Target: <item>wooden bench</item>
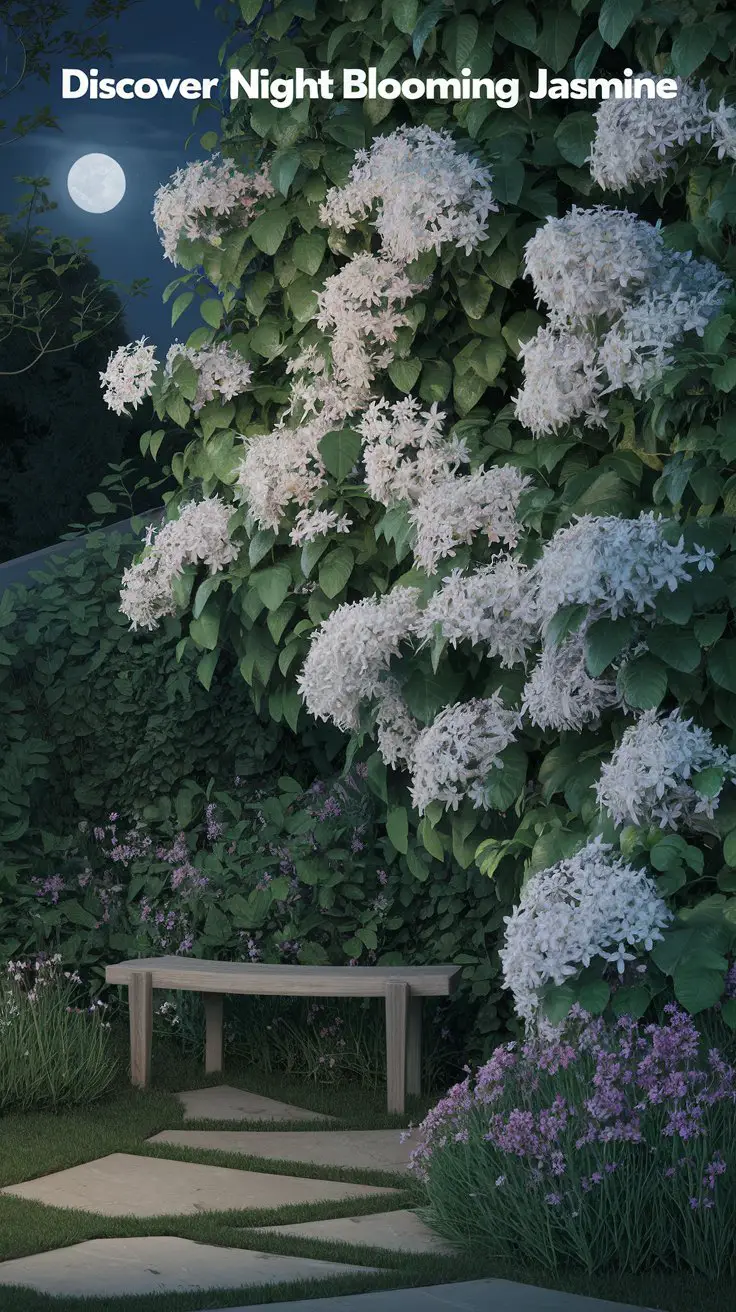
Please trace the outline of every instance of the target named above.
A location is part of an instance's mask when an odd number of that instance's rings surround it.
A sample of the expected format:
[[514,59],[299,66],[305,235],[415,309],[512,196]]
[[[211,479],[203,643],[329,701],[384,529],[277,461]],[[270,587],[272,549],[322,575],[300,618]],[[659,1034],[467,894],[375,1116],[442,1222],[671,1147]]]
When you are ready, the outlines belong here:
[[154,989],[193,991],[202,993],[206,1020],[205,1072],[214,1073],[222,1069],[223,1039],[223,998],[225,994],[327,997],[385,997],[386,1018],[388,1112],[404,1112],[406,1094],[420,1093],[421,1063],[422,998],[449,996],[456,988],[462,968],[450,965],[411,967],[379,966],[356,967],[280,965],[221,962],[173,956],[133,960],[106,967],[106,983],[129,987],[131,1083],[145,1089],[150,1079]]

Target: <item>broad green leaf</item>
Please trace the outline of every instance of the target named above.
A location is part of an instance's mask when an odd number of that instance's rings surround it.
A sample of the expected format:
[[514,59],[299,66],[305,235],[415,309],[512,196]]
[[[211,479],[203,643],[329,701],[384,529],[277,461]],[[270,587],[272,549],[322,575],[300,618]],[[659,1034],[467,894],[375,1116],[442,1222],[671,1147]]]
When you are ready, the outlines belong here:
[[436,26],[440,19],[446,11],[445,0],[431,0],[423,9],[411,33],[412,47],[414,58],[418,61],[427,39]]
[[632,23],[640,15],[643,5],[643,0],[603,0],[598,21],[599,32],[608,46],[613,48],[617,46]]
[[651,1000],[648,990],[642,986],[634,986],[618,989],[613,995],[611,1001],[612,1010],[617,1017],[628,1016],[639,1020],[646,1012]]
[[190,621],[189,630],[189,635],[199,647],[210,651],[214,650],[218,642],[220,622],[220,609],[215,599],[210,596],[203,611],[197,618]]
[[534,51],[536,43],[536,26],[534,18],[528,11],[521,0],[510,0],[510,2],[504,3],[494,16],[494,22],[497,34],[514,46],[518,46]]
[[185,292],[177,296],[172,305],[171,318],[171,325],[175,325],[178,320],[194,299],[194,292]]
[[646,636],[647,645],[651,653],[659,658],[666,664],[679,671],[689,673],[697,669],[701,659],[701,647],[693,635],[673,627],[658,625],[651,629]]
[[388,368],[389,377],[400,392],[407,393],[411,392],[422,370],[421,362],[413,357],[409,359],[397,359],[391,362]]
[[547,1020],[553,1025],[560,1024],[567,1016],[577,997],[577,990],[573,984],[567,983],[561,985],[553,986],[545,995],[542,1002],[542,1010]]
[[258,249],[267,255],[274,256],[279,249],[285,234],[288,221],[286,213],[283,209],[277,209],[260,214],[249,227],[248,232],[251,239]]
[[408,818],[406,809],[402,807],[393,807],[388,812],[386,820],[386,831],[389,839],[399,853],[406,854],[408,847]]
[[644,656],[625,664],[619,672],[618,679],[618,687],[630,707],[643,710],[656,708],[661,702],[667,690],[667,674],[663,665],[651,657]]
[[322,262],[326,248],[326,241],[324,235],[320,233],[311,233],[299,236],[295,241],[291,250],[291,257],[296,267],[302,272],[309,275],[316,274]]
[[222,322],[223,314],[223,303],[218,299],[214,298],[210,298],[201,302],[200,309],[200,313],[205,322],[214,328],[218,328]]
[[707,658],[708,671],[716,684],[730,692],[736,693],[736,639],[727,639],[719,642],[712,648]]
[[724,958],[723,969],[716,969],[702,965],[696,956],[693,960],[680,963],[673,976],[674,992],[678,1001],[692,1016],[718,1003],[724,991],[726,963]]
[[299,151],[293,148],[284,148],[275,152],[271,157],[269,163],[269,175],[272,183],[280,194],[287,198],[292,183],[295,177],[301,162],[301,157]]
[[595,133],[596,123],[594,115],[590,112],[579,112],[567,114],[554,134],[554,139],[560,152],[566,160],[578,167],[583,167],[590,153],[591,142]]
[[210,689],[213,676],[219,657],[219,648],[206,653],[200,660],[197,666],[197,677],[208,692]]
[[446,25],[443,34],[443,48],[453,71],[457,73],[468,64],[478,38],[479,28],[478,20],[473,14],[463,13]]
[[560,72],[567,62],[573,50],[580,26],[580,19],[568,10],[556,10],[548,9],[544,14],[541,34],[537,40],[536,53],[540,61],[556,73]]
[[338,481],[343,481],[351,472],[359,459],[362,447],[362,441],[360,435],[349,429],[329,431],[319,442],[319,449],[327,471]]
[[611,994],[609,985],[603,980],[595,980],[579,984],[577,990],[577,1000],[580,1006],[591,1015],[597,1016],[603,1013],[609,1001]]
[[675,71],[681,78],[686,79],[699,67],[710,52],[717,39],[717,33],[715,28],[706,23],[686,23],[679,32],[672,45],[671,58]]
[[518,744],[512,744],[501,753],[498,759],[498,765],[493,767],[485,781],[485,791],[489,806],[492,810],[505,811],[516,802],[525,785],[528,763],[527,753]]
[[269,611],[275,611],[280,607],[290,590],[292,583],[291,570],[285,565],[276,565],[267,569],[254,572],[250,577],[250,583],[256,590],[259,597]]
[[632,622],[627,619],[612,620],[604,618],[591,625],[587,632],[585,640],[586,652],[586,664],[588,671],[593,678],[598,678],[616,657],[620,656],[632,641],[634,632]]
[[353,553],[348,547],[340,546],[330,551],[319,566],[318,574],[320,587],[325,596],[331,599],[338,595],[346,585],[352,573],[354,565],[354,558]]

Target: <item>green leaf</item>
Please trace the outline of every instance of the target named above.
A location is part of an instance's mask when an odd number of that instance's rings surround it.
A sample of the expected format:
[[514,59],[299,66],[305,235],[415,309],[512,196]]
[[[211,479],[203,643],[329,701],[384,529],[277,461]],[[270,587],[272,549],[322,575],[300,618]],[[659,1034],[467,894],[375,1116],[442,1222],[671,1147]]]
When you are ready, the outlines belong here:
[[646,1012],[651,1000],[648,990],[642,986],[633,986],[617,990],[613,995],[611,1001],[611,1007],[616,1017],[629,1016],[635,1019],[640,1019]]
[[105,515],[116,512],[117,506],[103,493],[99,492],[94,492],[87,495],[87,499],[96,515]]
[[692,960],[681,963],[675,972],[673,978],[675,996],[684,1008],[692,1015],[714,1006],[720,999],[724,991],[726,962],[723,958],[723,969],[717,969],[702,965],[696,955]]
[[686,79],[700,66],[710,52],[717,38],[716,30],[706,23],[687,23],[682,28],[672,44],[671,58],[675,71],[681,78]]
[[635,18],[640,15],[643,5],[643,0],[603,0],[598,21],[599,32],[608,46],[613,48],[617,46]]
[[497,34],[515,46],[534,51],[536,43],[536,25],[533,17],[519,0],[513,0],[502,5],[495,17],[495,26]]
[[212,651],[217,646],[220,623],[220,610],[214,598],[209,598],[201,615],[190,621],[189,630],[189,635],[199,647]]
[[352,573],[354,565],[354,554],[348,547],[340,546],[330,551],[320,565],[318,574],[320,587],[325,595],[331,599],[338,595],[346,585]]
[[414,58],[418,61],[427,38],[436,27],[445,10],[445,0],[433,0],[430,4],[426,5],[418,19],[411,33],[412,47]]
[[492,810],[505,811],[516,802],[525,785],[528,765],[527,753],[518,744],[512,744],[500,754],[498,760],[499,764],[492,769],[485,780],[485,791],[489,806]]
[[360,435],[349,429],[329,431],[319,442],[319,449],[326,468],[331,475],[338,481],[343,481],[351,472],[359,459],[362,448],[362,441]]
[[588,112],[577,112],[565,116],[554,135],[554,139],[560,152],[565,159],[577,167],[582,167],[589,156],[591,143],[595,133],[596,123],[594,115]]
[[[516,158],[504,161],[499,161],[493,165],[493,190],[494,198],[505,205],[515,205],[519,199],[524,185],[525,175],[524,165]],[[501,281],[497,276],[494,281]],[[501,285],[509,285],[505,283]]]
[[716,767],[709,767],[695,773],[692,777],[692,786],[700,795],[711,799],[717,796],[723,787],[724,779],[724,770]]
[[445,28],[443,34],[443,48],[453,71],[457,72],[469,62],[478,38],[479,26],[477,18],[469,13],[463,13],[448,24]]
[[628,647],[632,640],[634,632],[632,622],[627,619],[612,620],[604,618],[592,624],[587,632],[585,641],[586,649],[586,665],[591,677],[596,678]]
[[386,831],[389,839],[399,853],[406,854],[408,849],[408,818],[406,809],[402,807],[393,807],[388,812],[386,820]]
[[648,631],[646,639],[649,650],[666,664],[679,671],[689,673],[697,669],[701,659],[701,647],[692,634],[664,625],[659,625]]
[[736,830],[731,830],[726,836],[723,846],[723,857],[729,867],[736,869]]
[[564,9],[557,11],[547,10],[544,16],[542,30],[537,42],[536,53],[540,60],[555,72],[560,72],[567,62],[575,45],[580,26],[580,18]]
[[722,1003],[721,1010],[721,1018],[730,1029],[736,1030],[736,999],[730,999]]
[[573,604],[562,608],[552,617],[544,633],[545,641],[550,646],[558,646],[570,635],[576,632],[589,613],[587,606]]
[[487,389],[486,381],[473,372],[469,372],[461,376],[456,374],[453,385],[453,395],[458,413],[463,417],[473,409]]
[[285,565],[281,564],[253,573],[250,577],[250,583],[255,588],[260,599],[269,611],[275,611],[280,607],[290,590],[292,583],[291,570]]
[[171,325],[175,325],[178,320],[194,299],[194,292],[184,292],[177,296],[172,305],[171,318]]
[[650,657],[644,656],[624,665],[618,675],[618,689],[630,706],[643,710],[656,708],[661,702],[667,690],[667,674],[665,668],[657,661]]
[[715,387],[724,392],[729,393],[736,385],[736,356],[730,358],[723,363],[716,366],[711,372],[711,379]]
[[410,713],[424,724],[431,722],[442,708],[455,700],[462,686],[463,676],[444,664],[436,674],[422,665],[416,665],[402,688],[402,692]]
[[288,220],[284,209],[276,209],[259,215],[250,226],[248,232],[250,237],[259,250],[268,255],[275,255],[283,240],[286,231]]
[[210,689],[213,676],[219,657],[219,649],[207,652],[200,660],[197,667],[197,677],[208,692]]
[[400,359],[392,361],[388,368],[389,377],[400,392],[409,393],[414,386],[421,372],[422,366],[420,361],[414,358]]
[[598,31],[594,31],[582,44],[576,54],[574,64],[574,71],[575,77],[588,78],[592,73],[596,66],[604,44],[603,39]]
[[579,984],[577,992],[577,1000],[580,1006],[592,1016],[597,1016],[603,1013],[609,1001],[610,995],[610,986],[603,980],[594,980]]
[[452,384],[452,368],[447,362],[439,360],[431,360],[423,363],[420,384],[418,393],[420,398],[427,403],[440,402],[444,401],[449,394]]
[[542,1001],[542,1009],[547,1020],[554,1025],[560,1024],[566,1017],[577,998],[577,991],[571,983],[566,983],[551,988]]
[[326,239],[320,232],[300,235],[295,241],[291,250],[291,257],[297,269],[306,274],[313,276],[320,268],[326,249]]
[[267,323],[262,322],[259,326],[250,336],[250,345],[253,351],[267,359],[274,358],[281,350],[281,336],[278,325],[271,322]]
[[269,163],[269,175],[272,183],[280,194],[287,198],[292,183],[301,163],[301,157],[299,151],[293,148],[284,148],[276,151],[271,157]]
[[728,639],[719,642],[713,647],[707,658],[708,671],[716,684],[730,692],[736,693],[736,639]]
[[214,298],[210,298],[201,302],[200,309],[200,313],[205,322],[214,328],[218,328],[222,321],[224,311],[222,302],[218,299]]

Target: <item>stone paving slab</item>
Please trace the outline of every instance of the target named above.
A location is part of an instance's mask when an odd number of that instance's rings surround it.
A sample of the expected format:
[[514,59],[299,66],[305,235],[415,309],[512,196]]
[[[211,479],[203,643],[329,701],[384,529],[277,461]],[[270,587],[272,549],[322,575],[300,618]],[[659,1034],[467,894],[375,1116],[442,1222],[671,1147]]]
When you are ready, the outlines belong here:
[[229,1086],[214,1086],[176,1094],[184,1106],[184,1120],[226,1120],[241,1121],[245,1120],[276,1121],[333,1121],[332,1117],[265,1097],[259,1094]]
[[[628,1305],[500,1280],[486,1280],[404,1290],[372,1292],[366,1294],[283,1302],[278,1302],[278,1312],[653,1312],[653,1309],[638,1309]],[[216,1309],[216,1312],[274,1312],[274,1304],[256,1304],[245,1308]]]
[[289,1204],[340,1201],[350,1198],[374,1196],[378,1199],[395,1191],[371,1186],[263,1173],[120,1153],[115,1153],[92,1162],[2,1189],[0,1193],[13,1195],[61,1208],[79,1209],[108,1216],[190,1215],[206,1211],[280,1207]]
[[272,1159],[280,1159],[323,1166],[376,1170],[399,1171],[407,1168],[412,1142],[402,1143],[399,1130],[333,1131],[228,1131],[166,1130],[155,1135],[147,1142],[169,1144],[182,1147],[216,1150]]
[[22,1285],[45,1294],[57,1296],[96,1297],[157,1294],[219,1288],[234,1288],[322,1278],[376,1270],[332,1262],[202,1244],[181,1238],[163,1236],[122,1239],[96,1239],[62,1249],[0,1263],[0,1285]]
[[438,1237],[412,1210],[398,1210],[388,1212],[260,1228],[246,1233],[268,1233],[327,1241],[335,1241],[418,1254],[453,1255],[453,1247]]

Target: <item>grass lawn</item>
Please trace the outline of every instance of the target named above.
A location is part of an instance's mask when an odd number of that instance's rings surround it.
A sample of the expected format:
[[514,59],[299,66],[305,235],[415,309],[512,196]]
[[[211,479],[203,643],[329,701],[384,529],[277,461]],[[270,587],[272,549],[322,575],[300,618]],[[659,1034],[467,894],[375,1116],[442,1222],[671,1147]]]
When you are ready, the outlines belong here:
[[[37,1113],[0,1117],[0,1185],[16,1183],[119,1151],[225,1166],[390,1186],[399,1191],[383,1200],[365,1199],[255,1211],[234,1211],[181,1217],[115,1218],[52,1208],[8,1196],[0,1197],[0,1260],[51,1250],[90,1239],[150,1235],[173,1235],[205,1243],[270,1251],[383,1268],[382,1274],[348,1275],[319,1282],[131,1298],[55,1299],[28,1290],[1,1288],[2,1312],[102,1312],[198,1312],[202,1309],[254,1304],[399,1287],[428,1285],[496,1276],[670,1312],[689,1312],[702,1307],[711,1312],[732,1312],[734,1291],[731,1283],[714,1284],[695,1277],[662,1273],[634,1277],[611,1274],[589,1277],[578,1271],[560,1271],[556,1278],[533,1268],[522,1269],[466,1254],[451,1258],[407,1255],[338,1243],[261,1234],[254,1245],[247,1228],[422,1205],[421,1189],[402,1175],[250,1159],[240,1155],[144,1143],[151,1134],[182,1125],[182,1110],[172,1091],[219,1083],[238,1085],[339,1118],[331,1128],[391,1128],[419,1118],[432,1099],[413,1105],[406,1119],[385,1114],[383,1092],[303,1084],[229,1066],[224,1075],[205,1081],[200,1068],[160,1041],[155,1044],[153,1088],[144,1094],[129,1089],[122,1068],[118,1085],[97,1105],[56,1114]],[[326,1128],[321,1122],[268,1126],[268,1128]],[[234,1123],[207,1122],[208,1128],[235,1128]]]

